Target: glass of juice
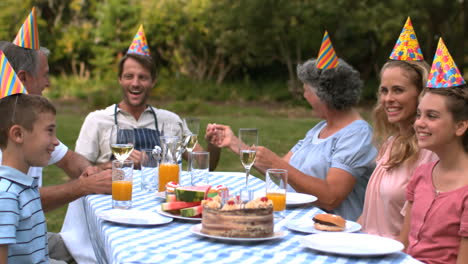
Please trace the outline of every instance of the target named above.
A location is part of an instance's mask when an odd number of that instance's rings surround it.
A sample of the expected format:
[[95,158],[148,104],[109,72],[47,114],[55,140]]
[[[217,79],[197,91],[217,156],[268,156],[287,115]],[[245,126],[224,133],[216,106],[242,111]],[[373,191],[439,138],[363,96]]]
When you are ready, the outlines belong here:
[[133,172],[134,164],[132,160],[118,161],[120,160],[113,160],[112,163],[112,207],[120,209],[127,209],[131,208],[132,202],[132,192]]
[[166,190],[166,185],[167,183],[173,181],[171,182],[179,183],[179,165],[176,163],[161,163],[159,166],[159,184],[158,191],[161,192]]
[[284,213],[286,206],[286,199],[287,179],[288,177],[287,170],[281,169],[268,169],[266,173],[266,195],[268,199],[272,200],[273,204],[273,208],[275,216],[275,218],[284,218]]
[[160,192],[165,191],[167,183],[172,181],[178,183],[179,183],[179,166],[177,162],[179,154],[178,151],[182,142],[180,136],[160,136],[162,150],[161,161],[159,167],[159,184],[158,191]]

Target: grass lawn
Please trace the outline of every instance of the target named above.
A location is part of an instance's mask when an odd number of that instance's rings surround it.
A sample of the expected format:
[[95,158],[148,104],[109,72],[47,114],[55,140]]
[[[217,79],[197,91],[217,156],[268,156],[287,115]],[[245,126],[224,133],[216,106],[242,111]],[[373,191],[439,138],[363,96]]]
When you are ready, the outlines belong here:
[[[280,105],[264,105],[260,106],[249,104],[212,104],[202,103],[193,105],[188,109],[183,109],[184,102],[161,103],[156,102],[151,105],[176,112],[182,117],[187,116],[195,116],[201,119],[201,132],[205,129],[207,123],[217,123],[230,125],[235,133],[242,127],[255,127],[259,129],[259,144],[269,148],[279,155],[285,155],[299,139],[303,138],[305,133],[319,121],[311,117],[311,109],[283,107]],[[55,101],[58,110],[57,121],[58,126],[57,130],[58,138],[71,149],[74,149],[81,125],[89,110],[84,107],[82,102],[63,102]],[[217,168],[218,171],[244,171],[238,156],[227,150],[223,150],[220,162]],[[50,166],[44,169],[43,185],[59,184],[68,180],[68,176],[60,169],[54,166]],[[66,207],[62,207],[46,214],[48,230],[54,232],[59,232],[61,228],[66,211]],[[262,177],[255,171],[251,171],[255,176]],[[202,145],[206,146],[203,138]],[[182,167],[186,168],[185,162]]]

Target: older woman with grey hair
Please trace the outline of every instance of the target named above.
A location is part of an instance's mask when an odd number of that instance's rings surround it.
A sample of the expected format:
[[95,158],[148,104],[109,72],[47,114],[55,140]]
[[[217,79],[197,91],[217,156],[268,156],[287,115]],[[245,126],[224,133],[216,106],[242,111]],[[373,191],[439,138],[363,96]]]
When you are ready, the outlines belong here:
[[[358,103],[362,84],[357,71],[344,61],[340,59],[337,67],[330,69],[317,69],[317,60],[310,60],[297,67],[298,77],[303,82],[304,92],[304,97],[313,108],[316,115],[323,120],[307,132],[306,136],[301,140],[283,157],[277,155],[267,148],[262,146],[258,147],[254,166],[259,172],[264,172],[269,168],[279,168],[288,170],[289,191],[311,194],[318,198],[315,204],[326,211],[340,215],[346,219],[355,220],[359,217],[362,211],[366,186],[370,176],[375,166],[374,160],[377,152],[372,143],[372,129],[354,107]],[[220,147],[229,147],[233,152],[238,153],[239,140],[228,126],[216,125],[215,129],[224,131],[223,136],[216,139],[214,143]]]

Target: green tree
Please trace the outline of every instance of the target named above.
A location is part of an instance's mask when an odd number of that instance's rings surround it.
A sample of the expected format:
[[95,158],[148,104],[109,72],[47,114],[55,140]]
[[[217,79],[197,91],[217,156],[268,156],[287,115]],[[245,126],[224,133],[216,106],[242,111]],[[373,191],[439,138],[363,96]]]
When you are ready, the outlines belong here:
[[118,60],[118,54],[122,55],[127,50],[131,43],[133,38],[137,31],[140,23],[146,24],[140,18],[140,1],[124,0],[102,0],[97,5],[97,11],[95,15],[96,23],[94,31],[93,45],[91,49],[93,56],[90,62],[94,67],[95,78],[110,78],[114,79],[116,75],[116,64]]

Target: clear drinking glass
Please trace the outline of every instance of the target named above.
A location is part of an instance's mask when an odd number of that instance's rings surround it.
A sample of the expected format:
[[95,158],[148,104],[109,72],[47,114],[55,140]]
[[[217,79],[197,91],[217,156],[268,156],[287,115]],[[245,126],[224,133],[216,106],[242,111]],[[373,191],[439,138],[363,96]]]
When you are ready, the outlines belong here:
[[126,160],[130,155],[134,148],[135,139],[134,130],[132,127],[120,125],[121,126],[113,125],[110,130],[110,134],[109,141],[111,150],[113,154],[117,160],[122,161]]
[[112,207],[122,209],[129,209],[132,204],[132,196],[133,174],[133,170],[134,164],[132,160],[127,160],[121,161],[117,160],[113,160],[112,163]]
[[149,192],[155,191],[158,189],[159,177],[159,172],[158,174],[159,166],[159,154],[155,153],[155,149],[145,149],[141,151],[140,165],[141,163],[141,190]]
[[288,177],[287,170],[281,169],[268,169],[266,172],[266,197],[271,200],[272,200],[276,219],[277,218],[284,218],[284,211],[286,207],[286,197],[287,181]]
[[[182,123],[170,122],[163,122],[161,126],[160,136],[168,137],[175,136],[182,138],[184,129],[183,130],[183,125]],[[182,154],[186,151],[185,146],[183,141],[179,141],[179,143],[177,146],[176,155],[176,159],[178,164],[182,164]]]
[[185,149],[187,150],[188,154],[188,164],[187,168],[188,167],[187,171],[190,171],[191,167],[191,154],[198,141],[198,137],[200,125],[200,122],[198,118],[192,117],[188,117],[183,119],[183,125],[185,128],[183,131],[183,136],[182,143]]
[[246,184],[245,188],[248,189],[248,181],[250,170],[253,165],[255,161],[256,153],[256,147],[258,144],[258,130],[255,128],[239,128],[239,135],[240,143],[239,147],[240,159],[246,171]]
[[209,158],[210,160],[209,152],[201,151],[196,151],[191,153],[192,157],[192,158],[190,174],[191,174],[191,182],[192,186],[196,186],[207,185],[209,184]]

